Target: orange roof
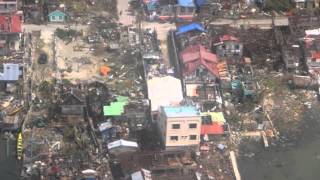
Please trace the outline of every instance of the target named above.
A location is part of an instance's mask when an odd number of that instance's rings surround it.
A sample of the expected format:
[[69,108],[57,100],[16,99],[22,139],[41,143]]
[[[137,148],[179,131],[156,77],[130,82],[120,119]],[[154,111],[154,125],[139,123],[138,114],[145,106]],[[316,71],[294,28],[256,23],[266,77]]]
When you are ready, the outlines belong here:
[[320,52],[314,52],[311,54],[312,58],[316,59],[320,59]]
[[107,66],[102,66],[100,69],[100,73],[105,76],[109,74],[108,73],[112,70]]
[[213,123],[211,124],[202,124],[201,127],[201,135],[206,135],[204,134],[211,135],[220,135],[224,134],[224,130],[223,125],[221,125],[217,123]]

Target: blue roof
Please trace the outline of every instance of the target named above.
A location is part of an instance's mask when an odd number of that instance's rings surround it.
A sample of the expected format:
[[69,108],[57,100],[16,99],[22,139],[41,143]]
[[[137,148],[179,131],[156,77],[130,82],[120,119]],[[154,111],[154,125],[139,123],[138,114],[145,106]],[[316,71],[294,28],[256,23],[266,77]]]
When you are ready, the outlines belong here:
[[48,16],[65,16],[67,15],[63,12],[59,10],[56,10],[48,14]]
[[195,7],[194,2],[193,4],[193,0],[178,0],[178,5],[185,7]]
[[179,27],[176,33],[176,35],[182,34],[185,33],[192,31],[196,31],[205,32],[205,30],[203,26],[197,23],[193,23]]
[[179,106],[177,107],[163,107],[164,113],[165,113],[167,117],[189,117],[200,116],[200,112],[198,111],[196,107],[192,106]]
[[195,4],[200,7],[201,6],[206,3],[206,0],[195,0]]

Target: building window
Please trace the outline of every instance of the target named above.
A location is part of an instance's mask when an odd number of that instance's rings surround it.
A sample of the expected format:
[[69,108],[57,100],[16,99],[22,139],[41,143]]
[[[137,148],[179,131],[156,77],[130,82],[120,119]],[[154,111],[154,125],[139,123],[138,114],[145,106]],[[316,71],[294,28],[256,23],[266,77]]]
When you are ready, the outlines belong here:
[[197,140],[197,135],[190,135],[189,138],[189,140]]
[[189,128],[192,129],[197,128],[197,124],[195,123],[191,123],[193,124],[189,124]]
[[59,16],[59,20],[62,20],[64,18],[61,16]]
[[55,20],[55,16],[52,16],[51,19],[54,20]]
[[181,138],[179,139],[183,140],[187,140],[188,138],[188,136],[181,136]]
[[172,129],[180,129],[180,124],[172,124]]
[[178,141],[178,136],[170,136],[170,140],[173,141]]

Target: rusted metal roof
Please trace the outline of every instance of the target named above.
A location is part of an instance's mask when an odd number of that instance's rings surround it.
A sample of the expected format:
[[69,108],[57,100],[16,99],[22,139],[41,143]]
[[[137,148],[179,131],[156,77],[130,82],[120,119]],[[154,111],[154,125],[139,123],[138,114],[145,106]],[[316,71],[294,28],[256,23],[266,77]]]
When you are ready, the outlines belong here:
[[210,52],[204,47],[201,45],[192,45],[194,46],[190,46],[183,50],[180,54],[181,59],[184,65],[184,74],[189,74],[193,72],[201,65],[205,67],[209,72],[217,77],[219,77],[219,72],[217,66],[217,65],[219,61],[216,55]]
[[1,15],[0,18],[0,25],[1,29],[0,30],[1,32],[10,33],[21,33],[22,29],[21,27],[21,23],[20,16],[18,15],[11,15],[9,16],[5,15]]

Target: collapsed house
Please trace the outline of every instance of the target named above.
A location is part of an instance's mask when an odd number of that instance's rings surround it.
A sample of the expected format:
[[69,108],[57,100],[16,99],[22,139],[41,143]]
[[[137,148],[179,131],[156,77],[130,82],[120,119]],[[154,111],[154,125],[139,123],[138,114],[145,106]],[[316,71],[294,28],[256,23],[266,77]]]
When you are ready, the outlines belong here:
[[215,46],[216,46],[216,51],[219,58],[223,59],[227,59],[229,65],[230,64],[239,63],[239,59],[240,61],[243,55],[243,45],[236,37],[227,34],[220,37],[220,42],[212,45]]
[[64,93],[63,92],[62,98],[61,96],[62,101],[60,105],[62,114],[67,115],[83,115],[84,111],[85,106],[86,108],[85,96],[83,91],[79,89],[75,88],[72,87]]
[[11,0],[13,1],[1,1],[0,4],[0,55],[9,55],[13,52],[17,51],[19,48],[20,33],[22,32],[22,12],[17,10],[17,1],[15,0]]

